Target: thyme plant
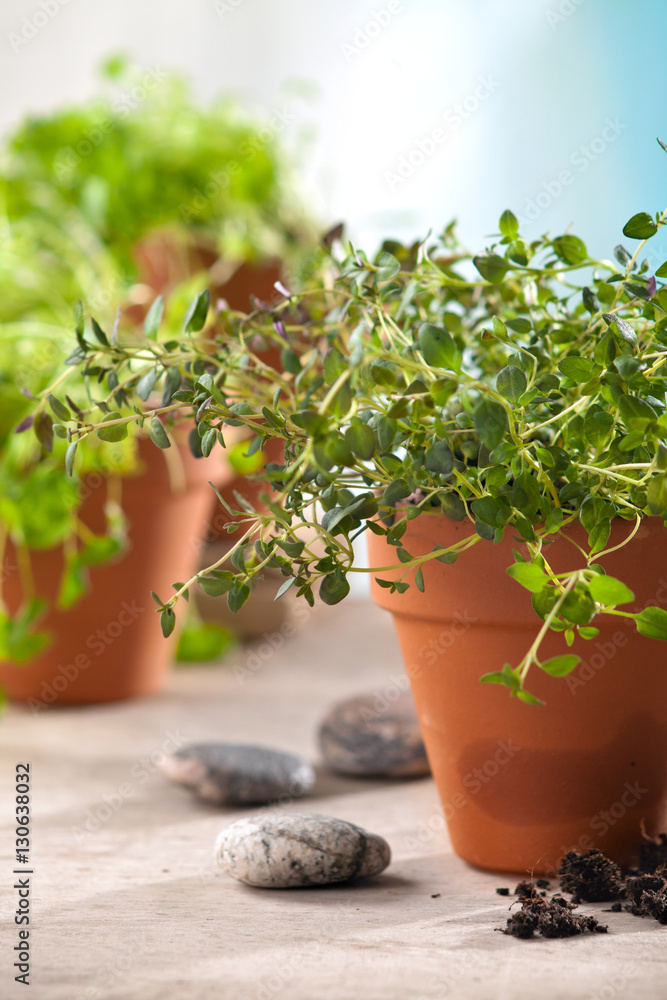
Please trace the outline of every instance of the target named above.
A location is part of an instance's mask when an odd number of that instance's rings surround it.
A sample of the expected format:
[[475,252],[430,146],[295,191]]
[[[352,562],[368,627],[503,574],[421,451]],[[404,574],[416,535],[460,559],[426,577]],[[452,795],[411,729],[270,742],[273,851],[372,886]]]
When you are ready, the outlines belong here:
[[[512,212],[505,211],[493,244],[474,257],[462,249],[451,225],[437,238],[406,246],[390,240],[373,259],[343,241],[339,227],[324,238],[318,273],[302,291],[278,287],[277,302],[257,302],[251,315],[235,313],[201,293],[186,315],[180,336],[160,335],[163,302],[156,300],[143,329],[109,337],[92,318],[86,327],[79,312],[76,347],[68,362],[89,383],[88,405],[73,409],[63,402],[60,379],[42,398],[34,427],[46,450],[52,435],[65,439],[67,473],[75,471],[77,448],[89,435],[119,441],[133,423],[145,426],[157,448],[169,448],[171,423],[187,416],[194,422],[189,445],[196,456],[224,445],[226,426],[244,426],[252,436],[248,452],[260,452],[272,437],[282,441],[283,461],[264,464],[259,474],[268,487],[262,509],[235,509],[229,564],[216,563],[190,580],[175,582],[173,595],[154,595],[165,635],[173,631],[177,604],[195,583],[239,610],[264,567],[276,567],[285,578],[277,597],[291,587],[312,606],[317,592],[326,604],[336,604],[349,593],[349,573],[375,572],[379,585],[400,593],[411,585],[424,590],[423,566],[432,559],[451,564],[474,545],[492,545],[508,534],[527,546],[507,569],[508,576],[530,592],[537,617],[535,639],[519,664],[506,664],[481,680],[506,685],[511,695],[536,703],[525,682],[531,666],[561,677],[575,668],[579,657],[567,652],[545,660],[540,657],[541,642],[550,629],[563,633],[564,649],[576,638],[594,639],[598,614],[630,617],[641,634],[667,640],[667,610],[650,606],[636,614],[625,609],[634,596],[624,582],[606,575],[600,560],[608,551],[612,521],[627,521],[626,546],[646,515],[667,518],[667,427],[665,362],[667,357],[667,262],[653,268],[644,257],[647,242],[665,225],[667,214],[636,214],[622,230],[634,249],[617,246],[612,260],[592,260],[583,241],[571,233],[525,241]],[[403,543],[408,520],[434,514],[467,523],[465,539],[416,558]],[[586,530],[585,567],[557,573],[550,564],[549,541],[578,522]],[[395,573],[355,565],[353,541],[367,530],[384,536],[395,551]],[[162,401],[149,401],[159,386]]]

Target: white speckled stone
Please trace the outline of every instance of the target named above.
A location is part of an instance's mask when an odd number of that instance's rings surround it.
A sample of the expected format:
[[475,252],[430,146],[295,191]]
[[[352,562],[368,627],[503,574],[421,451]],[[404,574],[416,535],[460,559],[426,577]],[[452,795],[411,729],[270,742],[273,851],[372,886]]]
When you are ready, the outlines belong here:
[[207,743],[184,747],[165,759],[160,766],[161,773],[171,780],[192,789],[203,800],[222,805],[265,804],[285,796],[296,799],[310,791],[315,781],[315,774],[311,765],[299,756],[270,748],[239,744]]
[[252,886],[271,888],[299,887],[335,883],[379,874],[389,865],[391,858],[390,846],[383,838],[341,819],[315,814],[261,814],[234,822],[222,830],[216,842],[216,858],[226,873],[236,879]]

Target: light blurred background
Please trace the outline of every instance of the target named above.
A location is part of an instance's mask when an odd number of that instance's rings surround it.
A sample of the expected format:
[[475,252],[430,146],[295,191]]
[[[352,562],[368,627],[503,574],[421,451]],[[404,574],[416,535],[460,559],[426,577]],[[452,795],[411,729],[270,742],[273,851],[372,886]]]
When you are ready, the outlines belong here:
[[98,66],[106,55],[122,52],[147,70],[179,69],[189,76],[202,100],[229,90],[253,108],[284,115],[285,134],[303,167],[303,182],[325,225],[344,218],[353,237],[371,252],[384,236],[423,236],[457,216],[465,243],[477,251],[494,228],[499,214],[508,206],[525,222],[525,234],[562,231],[572,225],[594,253],[608,258],[630,214],[664,208],[667,159],[655,137],[667,138],[667,112],[663,98],[667,71],[660,47],[667,30],[667,3],[657,0],[477,0],[338,0],[336,4],[301,0],[164,0],[160,5],[139,0],[9,0],[0,10],[0,90],[0,129],[5,132],[25,115],[94,95]]

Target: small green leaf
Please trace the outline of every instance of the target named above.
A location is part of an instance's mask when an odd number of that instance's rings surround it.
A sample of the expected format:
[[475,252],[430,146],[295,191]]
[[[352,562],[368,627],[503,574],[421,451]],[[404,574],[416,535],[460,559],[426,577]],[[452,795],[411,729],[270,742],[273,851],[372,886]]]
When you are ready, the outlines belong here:
[[47,413],[41,412],[35,416],[33,427],[40,444],[45,451],[50,452],[53,450],[53,421]]
[[91,317],[91,326],[93,333],[98,341],[104,346],[108,347],[109,345],[108,337],[97,322],[94,317]]
[[112,426],[104,427],[108,422],[121,419],[121,414],[117,411],[111,411],[103,417],[97,428],[97,433],[100,440],[111,442],[117,442],[125,439],[128,434],[128,427],[127,423],[116,424]]
[[420,328],[418,336],[418,346],[427,364],[432,367],[456,370],[460,369],[461,359],[460,353],[453,338],[446,329],[425,322]]
[[490,672],[485,674],[480,677],[480,683],[505,684],[505,678],[502,672],[498,671]]
[[217,432],[215,428],[211,427],[205,433],[201,441],[201,452],[204,457],[208,457],[210,454],[213,448],[217,438]]
[[292,576],[281,584],[273,600],[276,601],[291,588],[296,581],[297,577]]
[[234,575],[229,571],[215,571],[208,575],[197,577],[200,587],[207,596],[215,597],[220,596],[228,592],[232,587],[234,580]]
[[635,618],[636,627],[638,632],[643,635],[652,638],[667,640],[667,611],[662,608],[651,606],[646,608],[639,614]]
[[635,597],[634,593],[621,581],[613,577],[597,575],[588,582],[588,589],[594,600],[602,605],[607,606],[623,604],[632,602]]
[[658,226],[652,217],[647,212],[641,212],[634,215],[626,224],[623,229],[623,233],[626,237],[639,240],[645,240],[651,238],[658,230]]
[[515,580],[522,586],[533,593],[543,590],[549,583],[549,578],[538,566],[533,563],[515,563],[506,570],[507,574]]
[[464,504],[460,497],[454,493],[444,493],[439,498],[441,508],[448,519],[458,522],[463,521],[466,516],[466,509]]
[[336,605],[348,595],[350,589],[350,585],[340,569],[336,569],[334,572],[323,577],[319,591],[319,595],[322,601],[328,605]]
[[[627,343],[633,348],[637,348],[637,336],[635,332],[628,322],[619,316],[614,314],[606,313],[602,316],[608,324],[612,333],[615,329],[621,339]],[[596,350],[596,361],[597,359],[597,348]]]
[[208,313],[210,302],[210,293],[208,289],[204,289],[193,301],[185,317],[183,329],[184,333],[198,332],[204,327]]
[[522,395],[526,392],[527,386],[527,380],[523,371],[515,365],[508,365],[498,373],[496,385],[499,393],[516,405]]
[[614,424],[614,419],[612,415],[595,403],[594,405],[588,408],[584,416],[584,436],[597,450],[603,445],[609,436]]
[[86,540],[86,542],[79,554],[79,558],[82,565],[100,565],[107,562],[122,551],[123,546],[119,540],[109,535],[94,535]]
[[558,368],[565,377],[577,383],[584,383],[588,381],[592,378],[594,369],[594,364],[590,359],[577,356],[572,356],[562,359],[558,364]]
[[355,420],[345,433],[345,439],[350,448],[355,456],[362,460],[367,461],[371,459],[376,449],[376,439],[373,430],[366,424],[359,420]]
[[405,479],[397,478],[388,485],[383,493],[381,503],[388,505],[393,505],[397,502],[408,497],[413,492]]
[[221,658],[235,648],[237,643],[233,633],[229,630],[213,622],[207,622],[197,626],[186,625],[180,633],[175,656],[176,661],[180,663],[188,663],[207,662]]
[[65,457],[65,468],[68,476],[72,477],[73,475],[74,463],[78,442],[73,440],[68,446]]
[[596,605],[592,598],[585,588],[578,586],[567,594],[560,607],[560,615],[568,621],[578,625],[588,625],[596,613]]
[[144,401],[148,399],[152,391],[158,376],[158,372],[156,368],[153,368],[141,377],[137,383],[136,388],[137,395]]
[[568,265],[576,265],[581,263],[588,258],[588,253],[585,245],[582,240],[575,236],[567,234],[553,240],[553,246],[554,250],[561,261]]
[[49,392],[48,399],[49,403],[52,410],[57,419],[61,421],[67,421],[71,420],[71,412],[57,397],[50,393]]
[[162,423],[156,415],[151,420],[149,430],[149,434],[152,441],[159,449],[166,449],[171,447],[171,442],[165,429]]
[[546,703],[526,690],[519,690],[517,693],[517,697],[522,701],[528,704],[537,705],[543,705]]
[[491,496],[486,496],[472,501],[470,506],[476,518],[486,524],[495,527],[501,526],[505,524],[510,513],[508,505]]
[[60,583],[57,604],[60,609],[68,609],[81,599],[86,591],[87,579],[81,561],[75,556],[67,559]]
[[[329,422],[326,416],[315,411],[305,410],[292,415],[292,422],[306,432],[308,436],[314,439],[322,438],[327,432],[329,428]],[[358,420],[357,424],[362,424]],[[366,425],[361,426],[366,427]]]
[[667,472],[653,475],[649,483],[647,493],[647,498],[648,504],[651,514],[667,518]]
[[242,583],[236,578],[232,587],[227,594],[227,603],[229,608],[232,613],[237,613],[244,605],[250,596],[251,591],[248,585]]
[[146,337],[151,340],[155,340],[163,318],[164,306],[163,297],[160,295],[154,300],[145,317],[143,327]]
[[75,332],[78,338],[82,338],[84,333],[84,318],[82,301],[79,298],[74,308]]
[[482,442],[489,451],[495,449],[500,443],[508,427],[506,409],[499,403],[484,394],[477,404],[473,412],[473,420],[475,428]]
[[561,508],[553,508],[546,516],[544,524],[545,530],[547,534],[554,533],[560,528],[563,520],[563,512]]
[[340,351],[333,347],[327,354],[324,360],[323,367],[323,373],[327,384],[331,385],[348,367]]
[[542,669],[551,676],[558,677],[562,677],[567,675],[573,671],[580,661],[580,657],[573,654],[564,654],[549,659],[539,664]]
[[280,355],[281,361],[281,365],[286,372],[293,375],[298,375],[301,370],[301,363],[299,357],[295,352],[288,348],[283,348]]
[[478,255],[473,258],[473,263],[483,278],[491,283],[497,284],[501,282],[506,273],[510,268],[508,262],[497,254],[492,253],[488,254]]
[[176,618],[173,610],[166,606],[161,613],[160,618],[160,624],[163,636],[166,638],[170,636],[174,630],[176,622]]
[[592,314],[593,314],[600,310],[601,306],[599,301],[593,292],[589,287],[584,287],[582,294],[582,297],[585,308]]
[[505,210],[502,214],[499,221],[499,231],[507,240],[515,240],[519,232],[519,224],[515,215],[509,210]]
[[435,474],[448,475],[452,472],[454,460],[454,456],[445,441],[436,441],[425,451],[424,462],[425,468],[430,472]]
[[527,519],[533,516],[538,512],[540,501],[540,487],[536,479],[529,472],[521,472],[515,479],[512,491],[512,503]]
[[167,372],[164,379],[164,383],[163,394],[161,402],[161,406],[165,407],[170,404],[175,392],[178,391],[181,384],[181,373],[177,367],[172,367]]
[[610,519],[604,518],[599,521],[593,528],[589,534],[589,543],[592,555],[601,552],[605,547],[609,538],[611,527]]
[[620,395],[618,402],[618,407],[624,422],[628,430],[643,431],[647,425],[653,422],[657,419],[657,415],[652,406],[640,397],[631,395]]
[[377,260],[378,269],[375,275],[375,279],[376,283],[383,283],[388,281],[395,277],[401,270],[400,262],[390,252],[382,252]]

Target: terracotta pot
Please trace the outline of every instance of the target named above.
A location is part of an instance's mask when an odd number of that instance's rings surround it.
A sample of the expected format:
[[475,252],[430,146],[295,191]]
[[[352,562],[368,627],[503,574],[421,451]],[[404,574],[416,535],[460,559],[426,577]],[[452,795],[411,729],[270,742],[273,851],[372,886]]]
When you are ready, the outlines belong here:
[[[260,481],[238,474],[232,473],[233,478],[220,490],[221,496],[235,511],[240,506],[235,493],[244,498],[251,506],[261,511],[267,510],[266,505],[261,503],[260,498],[262,494],[272,495],[274,491],[270,483]],[[234,537],[228,534],[224,527],[230,522],[236,520],[228,512],[222,504],[216,502],[205,535],[205,541],[210,542],[221,540],[230,543],[234,543]],[[284,464],[284,440],[271,437],[263,448],[264,463]]]
[[[225,598],[208,596],[200,588],[196,588],[194,595],[198,612],[204,622],[214,622],[228,629],[244,641],[252,641],[282,631],[285,625],[293,620],[298,602],[295,594],[291,589],[276,602],[275,596],[285,579],[277,571],[265,569],[247,601],[237,613],[230,611]],[[223,557],[230,545],[219,541],[206,546],[202,561],[207,565]]]
[[280,263],[274,260],[263,260],[238,264],[221,260],[214,241],[197,234],[165,229],[152,232],[139,241],[133,250],[137,269],[137,290],[142,294],[142,300],[126,304],[123,310],[124,320],[140,325],[154,297],[159,294],[167,295],[177,284],[203,271],[209,271],[209,285],[213,301],[223,297],[232,309],[249,312],[251,308],[251,293],[266,301],[278,296],[273,286],[281,275]]
[[[482,540],[450,566],[432,560],[424,568],[425,594],[412,587],[403,595],[391,595],[372,581],[375,602],[392,612],[419,714],[425,743],[455,851],[474,866],[497,871],[552,873],[566,850],[597,847],[621,864],[630,864],[641,840],[642,823],[651,836],[665,829],[667,794],[667,645],[641,636],[620,617],[604,616],[594,622],[601,632],[593,642],[577,638],[572,649],[583,661],[568,678],[552,678],[533,666],[526,686],[547,703],[544,707],[519,703],[503,686],[479,684],[481,674],[520,663],[541,624],[531,609],[530,594],[505,575],[516,543],[509,532],[498,546]],[[627,582],[636,595],[635,611],[648,604],[667,605],[667,533],[660,518],[647,518],[628,548],[602,558],[606,572]],[[434,544],[448,545],[473,533],[470,522],[454,523],[443,516],[423,514],[410,523],[402,544],[415,556],[432,551]],[[575,547],[560,537],[548,549],[548,560],[558,572],[584,565]],[[391,565],[396,555],[383,538],[368,534],[371,566]],[[542,658],[567,651],[563,635],[550,632],[544,643]],[[613,524],[609,547],[626,537],[633,525],[623,521]],[[577,526],[571,533],[574,540],[585,544],[584,530]],[[381,572],[374,575],[387,579],[400,574]]]
[[[179,444],[176,458],[180,457],[181,489],[172,493],[165,455],[148,441],[141,441],[140,453],[146,468],[142,474],[122,479],[122,505],[129,524],[129,550],[117,560],[90,570],[91,590],[67,611],[50,610],[40,624],[54,634],[54,641],[48,650],[25,666],[0,663],[0,685],[12,700],[29,702],[34,711],[53,703],[61,705],[104,702],[151,694],[160,688],[169,665],[176,635],[165,641],[150,593],[152,589],[164,599],[173,592],[171,583],[188,579],[197,570],[202,525],[207,522],[214,497],[208,481],[222,485],[232,475],[219,450],[206,459],[193,459],[185,444]],[[53,601],[57,595],[63,564],[62,548],[31,552],[31,561],[39,594]],[[107,493],[105,480],[100,476],[89,477],[82,487],[88,492],[81,511],[82,520],[94,531],[104,531],[103,507]],[[16,610],[22,598],[17,571],[6,572],[5,593],[9,609]],[[6,568],[16,565],[12,550],[7,553]]]

